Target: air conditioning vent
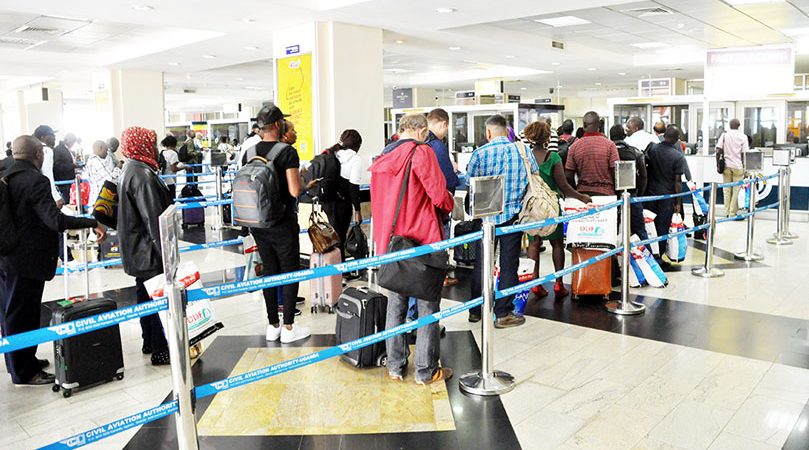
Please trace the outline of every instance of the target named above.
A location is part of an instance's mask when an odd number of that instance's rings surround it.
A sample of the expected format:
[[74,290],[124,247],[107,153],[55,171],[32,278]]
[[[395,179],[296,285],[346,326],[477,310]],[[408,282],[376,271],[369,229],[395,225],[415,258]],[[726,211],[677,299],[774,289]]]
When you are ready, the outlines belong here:
[[25,50],[35,47],[42,44],[47,41],[41,40],[37,40],[21,38],[5,36],[0,36],[0,46],[7,46],[14,47]]
[[669,15],[674,13],[672,11],[665,8],[659,7],[652,7],[648,8],[644,8],[630,9],[623,12],[628,13],[634,15],[638,17],[646,17],[662,15]]
[[562,42],[560,41],[552,41],[552,47],[557,49],[564,50],[565,46],[566,45]]
[[188,94],[195,94],[197,90],[189,88],[184,88],[183,91],[183,93]]
[[31,26],[27,25],[24,25],[14,30],[14,33],[30,33],[45,34],[53,36],[57,36],[64,33],[66,31],[56,28]]

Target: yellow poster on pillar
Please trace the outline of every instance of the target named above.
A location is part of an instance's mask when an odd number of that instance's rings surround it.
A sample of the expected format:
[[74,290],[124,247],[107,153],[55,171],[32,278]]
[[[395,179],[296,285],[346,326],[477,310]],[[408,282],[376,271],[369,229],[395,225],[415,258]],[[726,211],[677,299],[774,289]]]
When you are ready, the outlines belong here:
[[301,160],[311,160],[314,156],[313,109],[312,82],[313,78],[311,54],[301,54],[294,56],[278,59],[277,65],[278,95],[278,105],[283,112],[290,115],[288,119],[293,123],[297,134],[297,141],[295,145]]

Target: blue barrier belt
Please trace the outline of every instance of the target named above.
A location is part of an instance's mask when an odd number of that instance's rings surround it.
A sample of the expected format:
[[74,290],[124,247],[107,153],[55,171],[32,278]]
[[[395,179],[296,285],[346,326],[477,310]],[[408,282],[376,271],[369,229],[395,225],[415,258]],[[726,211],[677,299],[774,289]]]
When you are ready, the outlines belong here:
[[209,200],[216,199],[216,195],[211,195],[207,196],[201,196],[187,197],[175,198],[174,201],[176,203],[182,203],[198,201],[203,200]]
[[550,225],[557,224],[597,214],[606,210],[619,206],[623,202],[617,201],[608,204],[592,208],[582,212],[568,215],[563,215],[543,220],[539,222],[534,222],[507,226],[496,229],[496,236],[500,236],[504,235],[538,228],[542,228]]
[[707,191],[711,190],[711,186],[708,185],[701,188],[698,188],[694,190],[689,190],[682,192],[674,194],[667,194],[650,196],[636,197],[632,197],[630,201],[632,204],[646,202],[653,202],[665,199],[669,199],[673,198],[690,196],[696,193],[701,192]]
[[64,323],[0,338],[0,353],[5,353],[89,332],[115,325],[119,323],[153,314],[159,311],[167,309],[167,299],[163,297],[155,300],[114,310]]
[[192,209],[203,208],[213,206],[225,205],[229,205],[233,203],[233,200],[229,199],[224,199],[222,200],[216,200],[208,202],[190,202],[182,204],[177,205],[177,210]]
[[70,449],[77,448],[97,442],[129,429],[143,425],[163,418],[176,413],[178,410],[178,402],[175,400],[157,406],[98,427],[79,434],[74,435],[51,444],[39,448],[42,449],[53,450]]
[[[55,180],[54,185],[58,186],[63,185],[68,185],[75,184],[75,180],[64,180],[62,181],[56,181]],[[82,180],[82,182],[86,182],[88,180]]]
[[332,276],[387,264],[412,258],[451,248],[481,239],[483,232],[476,232],[451,239],[391,253],[322,267],[301,270],[243,281],[226,283],[187,291],[188,301],[194,301],[235,295],[243,293],[305,281],[322,277]]

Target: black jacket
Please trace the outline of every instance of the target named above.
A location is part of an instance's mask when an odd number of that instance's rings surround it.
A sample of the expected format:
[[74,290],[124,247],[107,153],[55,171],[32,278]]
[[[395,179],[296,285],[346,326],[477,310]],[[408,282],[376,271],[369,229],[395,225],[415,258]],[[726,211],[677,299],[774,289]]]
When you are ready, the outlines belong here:
[[636,161],[636,189],[630,190],[630,194],[639,196],[644,194],[647,186],[648,178],[646,163],[644,153],[634,147],[627,144],[622,140],[616,141],[615,142],[619,155],[621,161]]
[[75,179],[75,165],[72,154],[64,143],[61,143],[53,149],[54,156],[53,167],[54,181],[60,181],[71,180]]
[[31,162],[19,160],[14,162],[5,170],[0,172],[0,176],[9,176],[9,192],[17,225],[21,238],[18,246],[9,256],[0,256],[0,271],[14,273],[26,278],[47,281],[54,277],[59,251],[59,234],[66,229],[74,229],[91,228],[97,226],[96,220],[69,216],[63,214],[57,209],[51,193],[49,180]]
[[131,276],[142,278],[150,278],[163,272],[158,217],[173,201],[166,186],[153,169],[144,163],[134,160],[128,160],[125,164],[119,181],[118,232],[124,271]]

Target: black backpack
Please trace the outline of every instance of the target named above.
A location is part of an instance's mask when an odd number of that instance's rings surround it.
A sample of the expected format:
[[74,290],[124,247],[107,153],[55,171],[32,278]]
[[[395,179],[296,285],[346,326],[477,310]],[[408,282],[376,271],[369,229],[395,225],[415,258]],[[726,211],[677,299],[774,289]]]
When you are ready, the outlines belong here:
[[167,166],[167,161],[164,156],[163,151],[161,151],[158,157],[159,172],[160,176],[164,174]]
[[18,230],[14,216],[14,212],[12,207],[8,183],[8,176],[0,178],[0,227],[3,231],[0,235],[0,255],[9,255],[17,248],[19,241],[19,235]]
[[179,161],[185,163],[189,162],[188,146],[186,141],[177,151]]
[[329,202],[339,200],[346,200],[343,193],[340,192],[340,163],[335,154],[331,152],[325,152],[317,156],[313,159],[305,177],[307,184],[313,180],[320,180],[315,186],[307,191],[309,196],[321,202]]
[[235,225],[253,228],[268,228],[283,218],[287,210],[280,187],[279,177],[286,176],[277,172],[274,161],[288,145],[281,143],[276,143],[265,158],[258,156],[252,157],[237,173],[233,181],[233,221]]

